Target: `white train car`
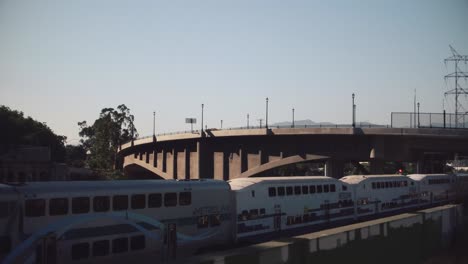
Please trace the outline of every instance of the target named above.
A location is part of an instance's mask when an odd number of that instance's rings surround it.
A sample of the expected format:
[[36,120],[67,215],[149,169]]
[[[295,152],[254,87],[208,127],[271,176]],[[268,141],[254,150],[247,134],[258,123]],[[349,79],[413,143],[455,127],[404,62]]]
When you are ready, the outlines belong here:
[[228,181],[234,194],[237,215],[236,232],[237,239],[241,241],[251,241],[256,239],[260,240],[278,235],[299,232],[308,228],[353,218],[353,199],[348,184],[333,178],[318,176],[316,177],[277,177],[243,178]]
[[[230,187],[226,182],[210,180],[188,181],[174,181],[149,180],[145,181],[104,181],[82,182],[43,182],[29,183],[15,187],[22,209],[18,210],[16,231],[26,237],[56,222],[59,229],[61,221],[70,221],[70,226],[55,243],[56,251],[52,253],[60,262],[91,263],[141,261],[160,258],[173,259],[181,255],[189,254],[197,249],[231,241],[232,237],[231,218],[232,213]],[[45,250],[38,247],[36,257],[42,260]],[[127,220],[128,214],[137,219],[135,225],[130,224]],[[143,228],[147,233],[143,233],[136,226]],[[159,237],[159,239],[149,239],[149,236]],[[167,230],[163,234],[162,229]]]
[[9,253],[16,241],[20,239],[14,232],[15,223],[19,220],[15,217],[17,208],[19,198],[18,194],[12,186],[3,184],[0,184],[0,249],[0,260],[2,259]]
[[412,174],[407,176],[414,180],[417,184],[418,191],[419,195],[419,202],[421,206],[424,206],[436,204],[442,204],[456,199],[456,191],[455,187],[456,177],[455,175],[443,174]]
[[386,214],[400,210],[405,210],[412,207],[417,206],[418,200],[417,186],[414,180],[404,175],[354,175],[341,178],[340,180],[352,186],[354,196],[356,200],[355,207],[356,219],[362,219],[380,214]]

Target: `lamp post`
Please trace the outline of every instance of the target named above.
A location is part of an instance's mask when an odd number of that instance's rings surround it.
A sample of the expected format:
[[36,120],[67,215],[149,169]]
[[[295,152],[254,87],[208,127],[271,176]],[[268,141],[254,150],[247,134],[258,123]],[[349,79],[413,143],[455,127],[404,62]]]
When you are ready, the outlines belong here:
[[204,104],[201,104],[201,133],[199,134],[203,135],[203,120],[204,108]]
[[418,101],[417,106],[417,115],[418,119],[417,124],[418,122],[418,128],[420,128],[420,104]]
[[155,111],[153,111],[153,136],[155,136]]
[[292,108],[292,128],[296,127],[295,126],[295,122],[294,117],[295,110],[296,109]]
[[352,93],[352,127],[355,128],[355,103],[354,104],[355,95],[356,94]]
[[266,115],[265,124],[265,128],[268,129],[268,104],[269,100],[267,96],[266,101]]
[[223,127],[223,120],[220,120],[220,129],[224,128]]
[[247,129],[249,129],[249,114],[247,114]]

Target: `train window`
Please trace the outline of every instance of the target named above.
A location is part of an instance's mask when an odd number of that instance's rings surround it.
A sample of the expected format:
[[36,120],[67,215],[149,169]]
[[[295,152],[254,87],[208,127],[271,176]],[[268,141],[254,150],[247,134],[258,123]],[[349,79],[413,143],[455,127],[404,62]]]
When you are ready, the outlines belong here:
[[294,186],[294,194],[296,195],[300,195],[301,193],[301,186]]
[[274,187],[269,187],[268,191],[269,195],[269,197],[275,197],[276,195],[276,188]]
[[284,196],[285,194],[285,187],[278,187],[278,196]]
[[318,185],[317,188],[317,193],[322,193],[323,192],[323,188],[322,185]]
[[180,193],[179,194],[179,204],[182,206],[190,205],[191,203],[191,192],[182,192]]
[[376,189],[376,183],[374,182],[372,182],[372,189]]
[[251,196],[254,197],[255,197],[255,190],[252,190],[251,192]]
[[112,244],[112,252],[115,253],[120,253],[128,251],[128,238],[126,237],[121,238],[113,239]]
[[208,220],[208,216],[206,215],[202,216],[200,216],[199,215],[198,220],[197,224],[198,228],[204,228],[208,227],[209,222]]
[[49,215],[61,215],[68,214],[69,205],[68,204],[68,199],[66,198],[54,198],[49,200]]
[[330,187],[330,192],[336,192],[336,189],[335,184],[331,184]]
[[136,236],[132,236],[130,239],[130,246],[131,250],[140,250],[145,248],[146,244],[145,236],[143,235],[140,235]]
[[162,203],[162,195],[159,193],[148,194],[148,207],[151,208],[157,208],[161,207]]
[[309,187],[307,186],[302,186],[302,193],[304,194],[308,194],[309,192]]
[[411,182],[412,187],[414,184],[414,182]]
[[408,181],[404,181],[404,186],[407,187],[408,185]]
[[0,202],[0,218],[4,218],[8,216],[9,212],[9,202]]
[[90,209],[90,201],[89,197],[74,197],[76,198],[72,198],[72,212],[73,214],[77,214],[88,213]]
[[258,218],[258,209],[251,209],[249,212],[249,219],[254,219]]
[[327,184],[326,183],[323,187],[325,193],[328,193],[329,191],[329,185]]
[[146,207],[146,199],[145,194],[136,194],[131,196],[131,208],[134,209],[142,209]]
[[315,185],[311,185],[310,188],[310,192],[311,194],[316,193],[316,186]]
[[164,196],[164,206],[167,207],[172,207],[177,206],[177,194],[175,193],[165,193]]
[[113,196],[113,209],[114,211],[127,210],[128,208],[128,196],[126,195],[117,195]]
[[293,194],[293,187],[292,186],[288,186],[287,188],[286,186],[286,195],[288,195],[288,196]]
[[342,185],[342,191],[347,191],[347,187],[348,188],[346,185]]
[[209,216],[210,226],[219,226],[221,223],[221,219],[219,214],[215,215],[211,215]]
[[31,200],[26,200],[25,207],[25,216],[30,217],[35,217],[44,216],[45,214],[45,200],[43,199],[29,199]]
[[72,260],[76,260],[85,259],[89,257],[89,244],[87,243],[78,243],[73,245],[71,250],[72,252]]
[[266,212],[265,208],[261,208],[260,211],[260,215],[263,216],[267,213]]
[[105,212],[109,210],[110,208],[110,198],[107,196],[97,196],[93,198],[93,210],[96,212]]
[[93,257],[98,256],[107,256],[109,253],[109,248],[110,244],[109,240],[101,240],[93,242],[92,251],[92,253]]

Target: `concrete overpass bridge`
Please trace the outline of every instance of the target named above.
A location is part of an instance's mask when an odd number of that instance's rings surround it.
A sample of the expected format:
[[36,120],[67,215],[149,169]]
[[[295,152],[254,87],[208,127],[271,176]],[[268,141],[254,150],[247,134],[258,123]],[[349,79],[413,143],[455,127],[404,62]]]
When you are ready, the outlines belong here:
[[383,165],[388,161],[403,162],[415,162],[419,173],[433,172],[428,164],[435,159],[440,161],[451,160],[457,155],[468,155],[468,130],[462,129],[412,128],[286,128],[258,129],[207,130],[202,133],[197,132],[181,134],[154,136],[135,140],[122,145],[119,150],[117,167],[123,168],[128,177],[159,177],[165,179],[187,179],[210,178],[226,180],[242,177],[251,177],[285,165],[315,160],[322,160],[326,162],[325,175],[337,178],[342,177],[345,162],[369,161],[370,165],[370,173],[383,173]]

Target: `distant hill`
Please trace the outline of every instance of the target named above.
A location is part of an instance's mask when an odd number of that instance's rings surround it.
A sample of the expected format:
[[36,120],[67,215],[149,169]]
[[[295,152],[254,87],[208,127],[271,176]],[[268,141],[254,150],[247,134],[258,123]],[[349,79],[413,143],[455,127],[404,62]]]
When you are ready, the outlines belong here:
[[[318,126],[336,126],[334,125],[344,126],[348,125],[351,126],[351,124],[337,124],[329,122],[315,122],[309,119],[305,119],[307,120],[299,120],[295,121],[295,125],[296,127],[305,126],[309,126],[313,127]],[[283,122],[279,122],[271,124],[270,126],[275,127],[275,126],[284,127],[291,127],[292,123],[293,122],[285,121]],[[359,126],[365,126],[363,127],[372,126],[382,126],[376,124],[364,121],[365,122],[357,122],[356,125]]]

